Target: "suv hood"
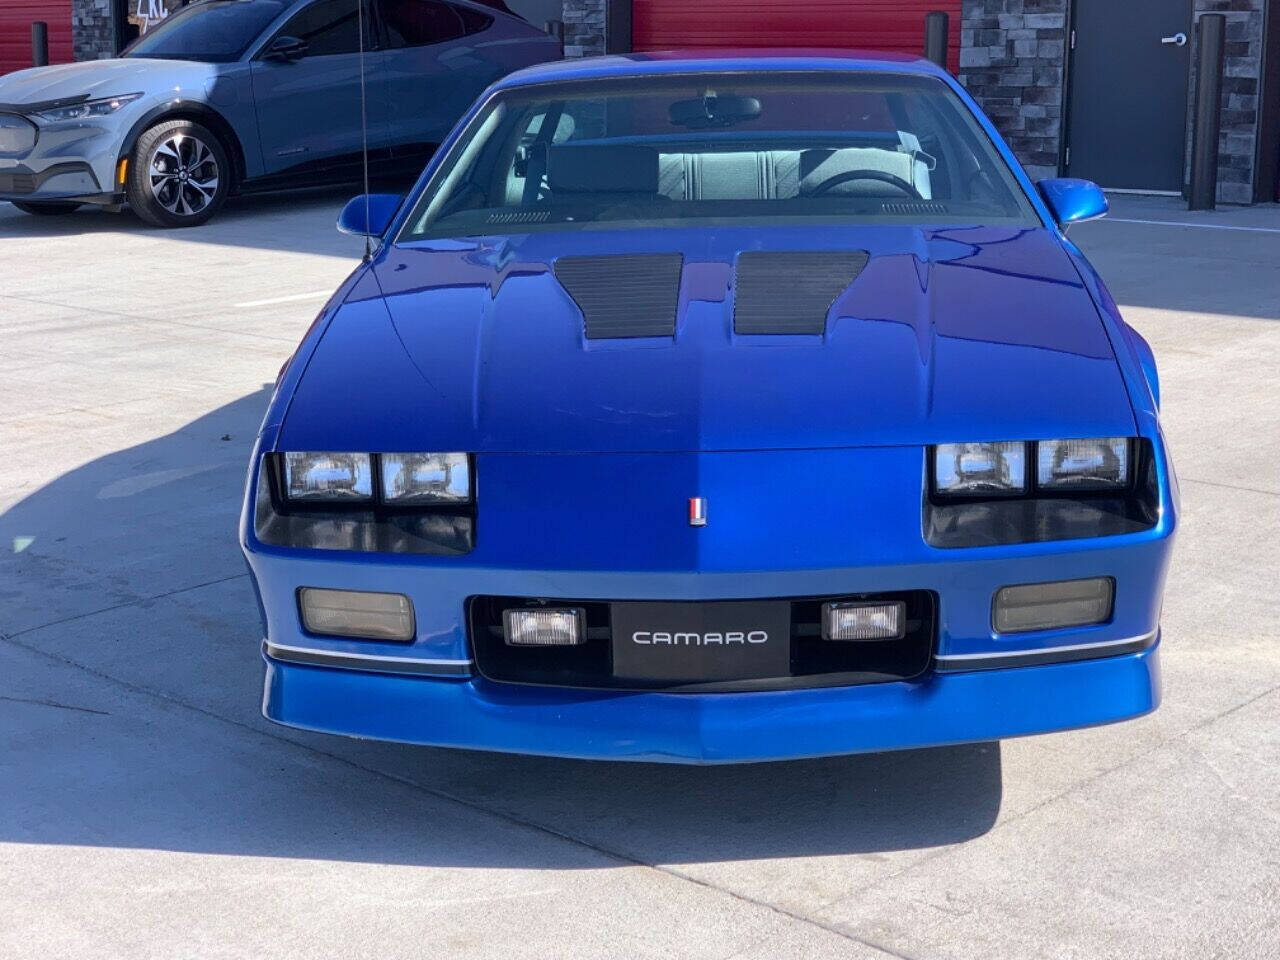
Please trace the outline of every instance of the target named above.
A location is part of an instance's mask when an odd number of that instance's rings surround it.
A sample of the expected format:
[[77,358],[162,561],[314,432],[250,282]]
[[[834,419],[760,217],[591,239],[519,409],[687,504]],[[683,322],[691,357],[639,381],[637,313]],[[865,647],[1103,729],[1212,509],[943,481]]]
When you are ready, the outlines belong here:
[[[422,449],[509,452],[714,451],[914,445],[951,441],[1130,435],[1136,430],[1123,380],[1098,311],[1057,237],[1043,229],[872,227],[859,228],[687,229],[532,234],[465,241],[423,241],[386,250],[372,268],[378,284],[359,282],[332,320],[298,385],[278,442],[291,449]],[[738,256],[747,251],[866,251],[866,265],[831,304],[824,335],[743,335],[733,332]],[[609,253],[681,253],[674,337],[587,339],[582,309],[556,277],[555,258]],[[789,298],[774,291],[767,308],[785,315]]]
[[175,87],[198,88],[216,76],[216,65],[199,62],[140,58],[116,58],[25,69],[0,77],[0,104],[18,107],[86,96],[90,98],[114,96],[137,92],[159,92]]

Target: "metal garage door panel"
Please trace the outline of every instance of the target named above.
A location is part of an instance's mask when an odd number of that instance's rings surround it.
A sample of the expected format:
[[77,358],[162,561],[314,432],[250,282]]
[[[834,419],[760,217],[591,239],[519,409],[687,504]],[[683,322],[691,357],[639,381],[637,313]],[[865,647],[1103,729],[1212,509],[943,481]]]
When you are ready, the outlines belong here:
[[793,0],[785,3],[751,0],[633,0],[633,46],[637,51],[690,47],[727,48],[796,47],[880,50],[916,55],[923,53],[924,15],[933,9],[950,13],[949,64],[954,71],[958,61],[960,17],[960,0]]

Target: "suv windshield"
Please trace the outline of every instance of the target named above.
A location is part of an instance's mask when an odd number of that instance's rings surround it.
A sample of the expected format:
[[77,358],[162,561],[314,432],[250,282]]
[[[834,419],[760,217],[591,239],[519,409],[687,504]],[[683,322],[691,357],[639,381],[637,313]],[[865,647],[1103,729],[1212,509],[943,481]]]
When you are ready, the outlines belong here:
[[474,119],[428,184],[400,239],[571,229],[649,227],[660,225],[871,222],[1037,226],[1039,222],[1011,172],[969,110],[943,82],[934,78],[865,73],[789,73],[711,74],[570,83],[517,89],[499,95]]
[[181,9],[133,43],[124,53],[125,57],[192,60],[212,63],[231,62],[239,59],[260,34],[289,4],[286,0],[205,0]]

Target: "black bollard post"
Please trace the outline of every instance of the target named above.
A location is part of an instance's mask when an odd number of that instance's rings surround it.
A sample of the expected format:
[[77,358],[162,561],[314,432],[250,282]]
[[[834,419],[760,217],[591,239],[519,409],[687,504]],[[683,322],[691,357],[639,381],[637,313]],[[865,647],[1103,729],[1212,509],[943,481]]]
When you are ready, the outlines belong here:
[[1221,14],[1204,14],[1199,17],[1199,27],[1196,82],[1196,99],[1190,175],[1189,210],[1211,210],[1215,208],[1218,171],[1218,158],[1225,31],[1225,16]]
[[926,14],[925,19],[924,46],[924,57],[946,70],[949,24],[949,16],[947,12],[935,11]]
[[48,24],[43,21],[34,21],[31,26],[32,58],[32,64],[36,67],[47,66],[49,61],[48,48]]

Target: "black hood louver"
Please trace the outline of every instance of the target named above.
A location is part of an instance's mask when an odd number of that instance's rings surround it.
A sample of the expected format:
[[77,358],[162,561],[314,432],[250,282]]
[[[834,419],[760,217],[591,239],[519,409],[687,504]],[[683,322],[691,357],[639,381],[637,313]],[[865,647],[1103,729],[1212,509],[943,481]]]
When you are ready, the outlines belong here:
[[555,276],[583,312],[586,338],[596,339],[674,336],[683,258],[681,254],[651,254],[562,257],[555,262]]
[[808,252],[799,251],[755,252],[740,253],[737,263],[734,302],[734,331],[739,334],[824,334],[826,329],[827,315],[833,303],[864,269],[870,257],[865,251]]

